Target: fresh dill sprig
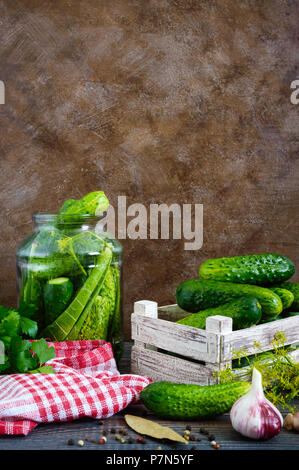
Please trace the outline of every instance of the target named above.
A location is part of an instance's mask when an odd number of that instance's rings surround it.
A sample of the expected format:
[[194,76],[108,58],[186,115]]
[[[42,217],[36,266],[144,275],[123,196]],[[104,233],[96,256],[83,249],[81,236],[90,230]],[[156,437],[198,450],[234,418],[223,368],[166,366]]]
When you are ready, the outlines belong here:
[[296,413],[296,409],[290,403],[299,396],[299,363],[294,361],[290,353],[293,348],[289,346],[285,346],[286,338],[284,332],[276,332],[271,343],[272,349],[269,351],[264,351],[259,343],[256,340],[253,344],[256,351],[254,355],[249,355],[245,347],[237,351],[232,349],[233,366],[227,365],[220,370],[215,372],[214,376],[220,384],[236,380],[250,380],[254,366],[262,374],[265,397],[275,405],[287,410],[292,413]]

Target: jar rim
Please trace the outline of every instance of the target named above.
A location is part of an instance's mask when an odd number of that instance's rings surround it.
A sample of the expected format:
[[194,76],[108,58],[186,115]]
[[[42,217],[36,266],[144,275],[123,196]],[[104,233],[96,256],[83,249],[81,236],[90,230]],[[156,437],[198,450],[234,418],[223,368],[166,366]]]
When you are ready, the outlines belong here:
[[69,214],[51,213],[41,212],[37,212],[32,215],[32,220],[33,218],[34,223],[41,224],[49,223],[53,222],[53,223],[58,221],[65,224],[70,223],[70,224],[87,222],[98,222],[106,216],[106,212],[100,213],[95,215],[87,214],[75,214],[77,213]]

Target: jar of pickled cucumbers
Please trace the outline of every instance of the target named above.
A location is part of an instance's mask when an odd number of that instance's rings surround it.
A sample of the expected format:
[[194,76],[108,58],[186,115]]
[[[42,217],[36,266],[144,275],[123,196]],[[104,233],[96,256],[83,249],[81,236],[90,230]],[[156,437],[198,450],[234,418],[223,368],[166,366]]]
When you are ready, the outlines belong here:
[[103,231],[101,221],[104,215],[76,214],[62,211],[58,214],[48,214],[38,213],[33,216],[34,226],[33,231],[17,250],[17,277],[19,301],[33,304],[36,308],[35,319],[39,327],[38,336],[57,341],[102,339],[111,342],[116,360],[120,358],[122,351],[122,333],[121,308],[122,292],[121,283],[122,249],[120,243]]

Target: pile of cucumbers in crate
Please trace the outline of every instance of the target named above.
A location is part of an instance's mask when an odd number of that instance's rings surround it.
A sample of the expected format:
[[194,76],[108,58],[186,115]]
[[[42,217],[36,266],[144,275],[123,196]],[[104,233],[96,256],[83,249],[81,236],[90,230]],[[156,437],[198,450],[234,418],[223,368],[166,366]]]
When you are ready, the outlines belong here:
[[[210,417],[230,411],[230,419],[233,428],[242,435],[254,439],[268,439],[279,434],[284,424],[282,415],[276,406],[288,407],[292,400],[298,396],[298,378],[299,364],[293,361],[278,339],[275,344],[275,351],[255,355],[253,360],[245,354],[244,358],[252,375],[252,385],[240,378],[247,375],[234,376],[230,367],[226,367],[219,383],[205,386],[183,383],[155,382],[148,385],[140,394],[143,404],[157,415],[170,419],[198,419]],[[299,283],[289,281],[296,271],[292,261],[283,255],[267,253],[261,254],[211,259],[204,262],[199,269],[199,278],[184,281],[177,287],[175,295],[179,306],[188,314],[176,323],[204,329],[207,317],[217,315],[231,317],[234,330],[246,328],[259,324],[299,315]],[[289,414],[285,424],[286,429],[295,429],[293,422],[299,418],[298,411],[295,415]],[[288,427],[288,419],[292,424],[292,428]]]
[[227,316],[232,318],[234,331],[263,323],[270,322],[291,316],[299,315],[299,283],[288,281],[295,274],[295,267],[293,262],[285,256],[278,254],[267,253],[261,254],[209,259],[202,264],[199,269],[199,278],[183,281],[177,288],[175,294],[178,306],[190,314],[177,322],[181,324],[204,329],[207,317],[215,315]]

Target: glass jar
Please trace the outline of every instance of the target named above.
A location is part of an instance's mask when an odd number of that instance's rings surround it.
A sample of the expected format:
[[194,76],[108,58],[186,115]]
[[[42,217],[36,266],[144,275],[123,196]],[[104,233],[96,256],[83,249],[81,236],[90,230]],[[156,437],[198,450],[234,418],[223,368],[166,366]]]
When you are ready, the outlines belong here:
[[121,319],[122,303],[122,248],[119,242],[103,231],[101,222],[104,216],[45,214],[40,213],[33,216],[34,229],[30,236],[17,248],[17,280],[19,303],[23,301],[35,305],[36,311],[34,319],[38,322],[38,336],[57,341],[102,339],[111,342],[116,360],[120,358],[122,351],[122,323]]

